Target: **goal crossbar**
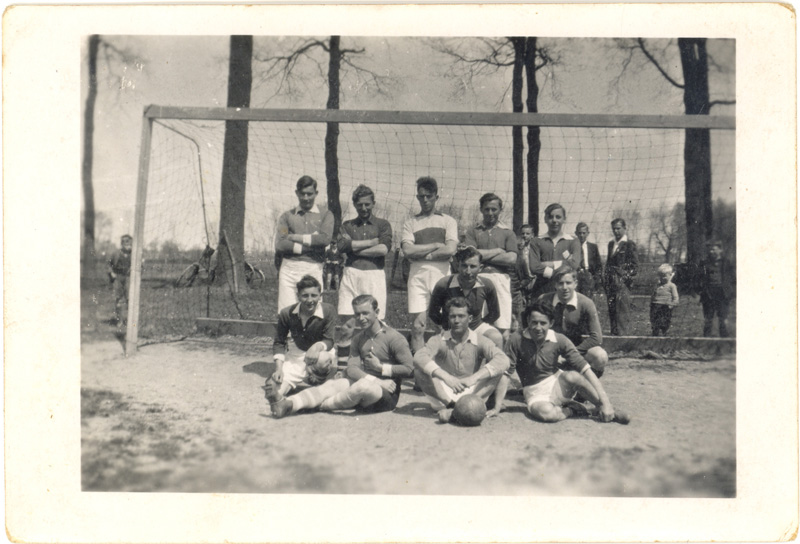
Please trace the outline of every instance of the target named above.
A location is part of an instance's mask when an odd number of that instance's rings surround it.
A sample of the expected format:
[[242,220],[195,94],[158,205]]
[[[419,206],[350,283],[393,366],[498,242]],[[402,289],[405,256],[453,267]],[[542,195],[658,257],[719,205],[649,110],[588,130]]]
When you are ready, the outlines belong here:
[[177,107],[150,105],[145,108],[144,117],[150,119],[171,119],[194,120],[299,122],[325,122],[379,124],[452,125],[500,126],[584,127],[623,128],[720,129],[735,130],[735,116],[685,115],[633,115],[599,114],[520,113],[437,112],[370,110],[261,109],[227,108]]

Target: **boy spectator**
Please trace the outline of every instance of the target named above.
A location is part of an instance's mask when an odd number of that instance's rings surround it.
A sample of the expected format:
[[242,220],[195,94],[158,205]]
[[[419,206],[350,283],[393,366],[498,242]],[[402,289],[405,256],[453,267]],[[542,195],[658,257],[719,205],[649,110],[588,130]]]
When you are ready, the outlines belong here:
[[348,410],[353,408],[362,413],[376,413],[394,410],[399,400],[402,379],[411,376],[413,372],[413,359],[407,341],[402,335],[379,319],[378,314],[379,309],[377,301],[372,295],[359,295],[352,300],[352,309],[360,330],[352,339],[353,351],[349,360],[345,378],[330,380],[320,385],[306,389],[291,397],[277,401],[272,408],[273,417],[279,418],[306,409],[317,408],[322,411]]
[[[487,337],[501,349],[503,341],[502,334],[490,323],[496,323],[500,315],[500,310],[495,285],[488,279],[480,277],[481,263],[481,253],[473,247],[468,246],[456,253],[455,258],[458,263],[459,274],[447,276],[439,280],[434,287],[428,312],[428,316],[433,323],[444,330],[449,329],[448,317],[445,311],[447,301],[453,298],[462,297],[467,300],[470,319],[469,328],[478,334]],[[488,314],[482,315],[485,307]]]
[[276,263],[280,261],[278,285],[278,310],[297,302],[295,285],[304,275],[310,275],[316,278],[321,285],[323,281],[323,266],[326,248],[331,242],[334,228],[334,217],[330,211],[321,209],[314,203],[318,193],[316,180],[304,174],[296,183],[296,195],[298,199],[298,206],[282,214],[278,221],[276,237]]
[[429,305],[432,290],[437,281],[448,274],[450,267],[450,259],[455,253],[459,240],[457,222],[451,217],[436,211],[436,204],[439,198],[437,181],[431,177],[421,177],[416,181],[417,193],[416,197],[420,205],[420,213],[407,219],[404,223],[401,241],[401,246],[406,259],[411,262],[408,281],[408,311],[413,317],[411,347],[413,351],[422,347],[427,320],[426,313]]
[[[551,330],[554,318],[553,311],[549,304],[537,301],[523,312],[524,329],[515,333],[510,337],[506,351],[511,363],[511,367],[517,371],[523,386],[523,394],[528,411],[534,419],[543,422],[558,422],[570,417],[579,417],[589,415],[597,416],[603,422],[615,421],[626,425],[631,420],[627,415],[613,407],[601,383],[588,364],[580,355],[568,338]],[[588,408],[572,399],[578,392],[594,405]],[[559,358],[563,358],[567,371],[560,370]],[[503,399],[498,388],[496,403],[500,405]]]
[[524,224],[520,229],[520,234],[517,240],[518,260],[515,268],[523,301],[523,308],[520,309],[520,314],[524,307],[533,301],[533,295],[537,277],[532,273],[530,265],[530,244],[534,238],[532,225]]
[[[333,377],[337,369],[333,347],[333,335],[337,316],[334,306],[321,301],[321,285],[315,277],[306,274],[296,285],[298,302],[284,308],[279,312],[275,339],[273,345],[273,359],[277,367],[271,377],[267,379],[264,387],[267,397],[272,407],[286,395],[299,387],[318,385]],[[292,342],[286,342],[290,334]]]
[[602,339],[602,331],[597,310],[592,300],[586,296],[577,292],[576,272],[566,267],[562,267],[553,277],[556,290],[555,294],[543,294],[538,300],[543,303],[549,304],[553,308],[554,320],[552,330],[567,337],[573,344],[580,354],[589,364],[595,375],[599,378],[603,375],[605,367],[608,361],[608,353],[601,347]]
[[342,258],[335,242],[331,242],[325,253],[325,259],[323,268],[324,280],[323,284],[324,290],[338,290],[341,278],[342,264]]
[[706,243],[707,258],[701,262],[699,278],[700,288],[700,300],[702,305],[704,318],[703,333],[704,337],[710,337],[712,332],[714,316],[718,317],[719,337],[728,337],[727,319],[731,302],[736,296],[736,267],[734,262],[724,256],[722,244],[718,239]]
[[127,316],[122,308],[127,309],[130,272],[131,266],[132,237],[126,234],[121,237],[119,250],[115,251],[108,261],[108,275],[112,286],[113,296],[115,301],[114,320],[115,324],[125,324],[127,320]]
[[433,336],[414,356],[416,382],[431,401],[431,405],[438,413],[440,422],[446,423],[451,419],[453,406],[460,397],[466,394],[475,394],[482,398],[485,402],[494,391],[500,378],[508,368],[508,358],[490,341],[469,328],[470,319],[467,300],[462,297],[456,297],[448,301],[445,307],[448,316],[449,330],[440,335]]
[[[579,265],[580,253],[580,242],[570,234],[563,233],[562,228],[566,220],[566,212],[563,206],[556,202],[547,206],[544,212],[544,218],[549,230],[545,235],[535,238],[531,242],[527,265],[530,273],[537,278],[531,294],[532,299],[546,292],[552,292],[554,288],[551,279],[556,270],[565,265],[573,269],[577,269]],[[524,261],[521,266],[525,266]]]
[[595,287],[602,284],[602,265],[598,247],[595,243],[588,242],[588,238],[590,230],[587,224],[583,222],[579,222],[576,226],[575,234],[581,245],[581,254],[579,267],[577,273],[577,288],[578,292],[592,299],[595,289]]
[[658,269],[659,284],[655,288],[651,298],[650,311],[650,319],[653,336],[666,336],[670,326],[672,313],[673,308],[677,306],[679,302],[679,297],[678,290],[675,284],[671,281],[674,274],[672,266],[664,262]]
[[625,336],[630,333],[630,288],[638,271],[638,259],[636,246],[634,242],[628,240],[626,233],[626,223],[622,218],[612,220],[611,225],[614,238],[608,243],[608,255],[605,269],[604,284],[607,295],[607,299],[611,329],[611,334]]
[[482,222],[466,231],[465,241],[466,245],[476,248],[481,254],[483,267],[479,276],[483,279],[488,279],[494,284],[500,309],[500,314],[494,325],[504,334],[511,326],[512,315],[511,272],[516,266],[518,256],[517,251],[516,236],[512,231],[498,222],[503,209],[502,199],[493,193],[486,193],[479,199],[480,209],[483,216]]
[[340,316],[350,318],[353,314],[352,300],[360,294],[370,294],[376,298],[382,320],[386,306],[386,292],[385,257],[392,244],[392,228],[388,221],[374,216],[372,212],[375,204],[375,196],[373,191],[365,185],[359,185],[353,193],[352,198],[358,217],[344,222],[340,230],[337,246],[340,254],[346,258],[338,295],[338,311]]

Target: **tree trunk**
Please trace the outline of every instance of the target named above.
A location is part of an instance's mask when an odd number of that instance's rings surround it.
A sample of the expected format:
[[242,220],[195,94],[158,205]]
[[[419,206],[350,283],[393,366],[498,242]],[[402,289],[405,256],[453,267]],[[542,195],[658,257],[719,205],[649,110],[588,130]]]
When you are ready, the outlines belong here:
[[[244,278],[244,236],[246,176],[248,153],[248,121],[226,121],[222,172],[220,228],[217,260],[218,264],[217,277],[220,278],[232,271],[235,263],[238,278]],[[252,59],[253,41],[252,36],[231,36],[230,47],[227,106],[235,108],[249,108],[252,80]]]
[[85,268],[85,272],[90,272],[94,269],[95,215],[92,174],[93,164],[93,147],[94,113],[97,94],[97,56],[100,40],[99,35],[91,35],[89,39],[88,64],[88,80],[89,85],[84,114],[84,128],[82,174],[82,184],[84,200],[83,245],[82,263]]
[[[528,146],[527,161],[528,211],[527,223],[532,225],[534,236],[538,236],[539,230],[539,195],[538,170],[541,147],[540,126],[527,126],[527,140]],[[538,113],[538,95],[539,89],[536,79],[536,69],[535,65],[537,46],[537,38],[528,36],[525,51],[524,61],[527,85],[527,108],[529,113]]]
[[[513,231],[518,233],[523,222],[524,183],[522,126],[512,126],[512,173],[513,179],[512,190],[513,210]],[[513,112],[518,113],[523,111],[522,91],[523,87],[523,71],[526,43],[526,39],[522,37],[512,37],[511,41],[515,52],[512,81],[512,106]]]
[[[684,155],[686,223],[687,229],[687,262],[699,263],[705,253],[704,246],[706,239],[712,237],[712,228],[710,134],[708,129],[686,129]],[[680,38],[678,42],[684,79],[684,102],[686,115],[707,115],[709,110],[708,62],[706,51],[706,40],[701,38]]]
[[[342,213],[340,201],[340,191],[338,171],[338,145],[339,123],[329,122],[327,126],[325,140],[325,161],[327,186],[327,196],[328,208],[334,216],[335,221],[334,232],[334,237],[338,235],[339,230],[342,220]],[[339,109],[340,75],[341,53],[339,36],[330,36],[330,54],[328,76],[329,93],[326,109]]]

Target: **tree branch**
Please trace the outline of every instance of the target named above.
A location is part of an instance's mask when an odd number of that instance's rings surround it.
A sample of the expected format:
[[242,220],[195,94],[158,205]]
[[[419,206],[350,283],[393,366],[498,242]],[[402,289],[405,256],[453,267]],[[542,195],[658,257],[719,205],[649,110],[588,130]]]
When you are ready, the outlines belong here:
[[670,77],[668,73],[664,70],[652,54],[646,49],[644,41],[642,38],[637,38],[638,47],[652,64],[656,67],[663,77],[674,86],[683,90],[684,86]]

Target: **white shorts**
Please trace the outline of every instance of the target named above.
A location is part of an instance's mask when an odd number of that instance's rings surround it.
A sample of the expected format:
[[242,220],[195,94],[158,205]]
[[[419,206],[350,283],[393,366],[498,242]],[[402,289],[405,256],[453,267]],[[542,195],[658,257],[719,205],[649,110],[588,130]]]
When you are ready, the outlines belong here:
[[570,399],[563,396],[561,388],[558,381],[559,377],[563,372],[559,369],[555,374],[534,385],[523,387],[523,393],[526,404],[530,410],[533,404],[543,402],[548,402],[560,407]]
[[[466,389],[459,393],[454,392],[447,384],[442,383],[443,387],[440,389],[444,393],[448,400],[448,404],[456,401],[463,396],[469,394],[474,394],[476,385],[474,385]],[[445,404],[441,402],[438,398],[428,395],[426,395],[433,410],[437,411],[445,407]]]
[[494,284],[496,291],[500,312],[500,316],[494,324],[496,328],[505,329],[509,329],[511,325],[512,311],[512,299],[510,287],[510,278],[507,274],[499,273],[481,273],[478,277],[488,279]]
[[386,307],[386,279],[384,270],[362,270],[345,266],[338,291],[338,315],[354,315],[352,300],[360,294],[369,294],[377,299],[379,319],[384,319]]
[[443,277],[449,274],[449,262],[424,262],[416,261],[411,263],[408,282],[408,310],[410,314],[415,314],[427,311],[430,302],[432,291],[437,281]]
[[281,264],[278,281],[278,311],[297,302],[297,291],[296,284],[304,275],[310,275],[314,277],[323,285],[323,264],[291,259],[284,259]]
[[[293,342],[289,342],[283,365],[283,382],[289,385],[293,389],[304,383],[308,375],[305,359],[305,352],[296,347]],[[336,350],[334,346],[329,352],[332,364],[336,364]]]

